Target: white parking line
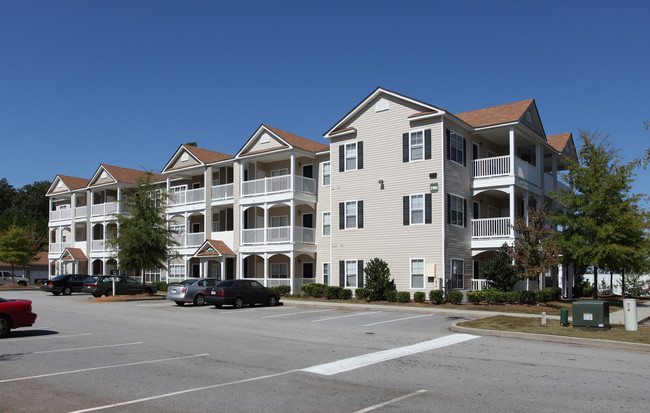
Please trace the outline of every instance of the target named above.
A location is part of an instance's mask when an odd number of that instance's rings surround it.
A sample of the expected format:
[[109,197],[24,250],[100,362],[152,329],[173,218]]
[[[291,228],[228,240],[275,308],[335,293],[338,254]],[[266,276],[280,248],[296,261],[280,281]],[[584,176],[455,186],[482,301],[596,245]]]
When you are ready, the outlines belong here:
[[382,312],[380,311],[375,311],[371,312],[365,312],[353,314],[342,316],[333,317],[322,319],[312,320],[312,322],[316,322],[332,320],[336,319],[345,318],[363,315],[372,314]]
[[399,348],[381,351],[324,364],[300,370],[302,371],[329,376],[386,361],[402,357],[467,341],[479,337],[467,334],[454,334],[451,335],[413,345]]
[[260,317],[264,319],[269,318],[282,317],[300,314],[317,313],[322,312],[333,311],[336,309],[327,309],[323,310],[305,311],[304,311],[288,313],[284,314]]
[[435,314],[424,314],[426,315],[422,315],[407,317],[398,319],[383,321],[364,325],[364,327],[370,326],[387,323],[412,319],[416,318],[433,316]]
[[116,344],[110,345],[106,345],[87,347],[78,348],[64,349],[53,350],[41,351],[34,352],[33,354],[41,354],[59,352],[73,351],[82,350],[95,349],[112,347],[125,346],[132,345],[143,344],[143,342],[134,342],[132,343]]
[[38,339],[57,338],[66,338],[92,335],[92,333],[81,333],[83,334],[67,335],[61,335],[55,334],[40,336],[31,337],[17,338],[11,338],[3,340],[8,342],[19,341],[34,340]]
[[427,392],[428,391],[423,389],[397,398],[378,404],[359,410],[353,413],[366,413],[383,407],[393,403],[398,402],[407,398],[420,394]]
[[167,303],[146,304],[136,304],[136,306],[141,307],[172,307],[169,302],[165,302]]
[[0,380],[0,383],[12,382],[17,381],[39,378],[63,375],[68,374],[84,372],[98,370],[114,368],[131,366],[138,365],[155,363],[160,362],[177,360],[207,356],[209,353],[202,354],[162,359],[139,362],[121,364],[117,365],[96,367],[76,370],[53,373],[31,376],[10,379]]

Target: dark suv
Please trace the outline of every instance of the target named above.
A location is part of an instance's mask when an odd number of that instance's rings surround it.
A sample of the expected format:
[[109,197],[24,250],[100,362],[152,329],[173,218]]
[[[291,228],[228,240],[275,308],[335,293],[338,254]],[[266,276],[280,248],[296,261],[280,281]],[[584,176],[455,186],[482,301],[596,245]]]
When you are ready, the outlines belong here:
[[115,286],[115,295],[126,295],[147,294],[151,295],[157,292],[157,288],[155,285],[147,284],[145,286],[140,282],[131,277],[122,275],[118,276],[113,276],[100,275],[89,278],[83,285],[83,292],[92,294],[94,297],[109,296],[113,295],[113,285]]
[[85,280],[90,276],[83,274],[63,274],[42,283],[40,288],[42,291],[49,292],[57,296],[61,294],[65,295],[69,295],[74,292],[81,292]]

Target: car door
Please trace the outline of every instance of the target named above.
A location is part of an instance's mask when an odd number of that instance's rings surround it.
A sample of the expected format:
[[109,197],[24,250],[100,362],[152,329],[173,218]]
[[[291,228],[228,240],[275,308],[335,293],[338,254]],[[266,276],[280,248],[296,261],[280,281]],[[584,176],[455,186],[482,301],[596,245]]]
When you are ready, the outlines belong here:
[[70,282],[71,286],[73,292],[81,292],[85,278],[83,275],[73,275]]
[[134,279],[129,277],[125,277],[124,280],[125,284],[126,294],[138,294],[144,291],[142,289],[142,284],[137,281]]
[[251,298],[250,303],[265,303],[266,299],[266,293],[264,288],[259,282],[255,281],[250,281],[250,292]]

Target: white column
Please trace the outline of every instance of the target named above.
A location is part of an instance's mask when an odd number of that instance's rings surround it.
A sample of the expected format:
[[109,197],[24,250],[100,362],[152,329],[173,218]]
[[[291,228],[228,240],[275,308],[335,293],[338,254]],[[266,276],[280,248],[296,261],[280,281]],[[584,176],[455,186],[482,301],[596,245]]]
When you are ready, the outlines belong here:
[[267,203],[266,202],[263,206],[263,212],[264,220],[263,231],[264,229],[263,238],[264,244],[268,244],[268,234],[270,226],[269,219],[269,213],[268,209],[269,207]]
[[291,170],[290,173],[290,188],[289,186],[290,191],[293,191],[295,186],[296,167],[295,164],[295,152],[293,151],[291,152],[290,161]]
[[525,191],[524,206],[524,212],[523,210],[524,216],[524,220],[527,227],[529,224],[529,216],[528,207],[529,199],[530,195],[528,191]]
[[290,202],[290,223],[289,221],[290,233],[289,241],[292,245],[294,241],[294,232],[296,227],[295,220],[296,222],[295,211],[295,201],[292,199]]
[[268,252],[263,254],[264,266],[264,286],[268,287],[269,285],[269,267],[270,263],[268,262],[269,256]]
[[290,272],[289,274],[290,280],[291,293],[295,293],[294,289],[295,283],[295,258],[294,253],[292,250],[289,254],[290,258],[290,268],[289,266]]
[[515,175],[515,158],[516,154],[515,141],[515,136],[514,127],[510,127],[509,134],[509,150],[510,156],[509,160],[510,164],[510,173],[511,175]]
[[117,190],[117,211],[118,213],[123,212],[123,207],[121,201],[121,185],[118,185]]
[[[509,187],[509,195],[510,221],[511,227],[514,227],[515,222],[515,190],[514,185]],[[514,228],[512,230],[512,236],[514,236]]]

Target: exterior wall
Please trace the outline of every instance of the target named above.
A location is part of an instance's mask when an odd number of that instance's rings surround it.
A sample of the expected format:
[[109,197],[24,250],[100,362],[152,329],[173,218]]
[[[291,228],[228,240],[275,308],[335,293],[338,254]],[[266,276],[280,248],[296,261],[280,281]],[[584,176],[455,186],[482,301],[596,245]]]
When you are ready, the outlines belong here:
[[186,151],[183,152],[187,154],[187,159],[183,161],[183,153],[179,154],[177,158],[167,170],[171,170],[183,168],[191,166],[199,165],[200,163],[190,154]]
[[[330,277],[328,284],[333,285],[338,285],[338,280],[333,284],[332,273],[331,268],[332,268],[330,252],[331,248],[330,240],[332,236],[323,236],[323,212],[330,212],[331,218],[333,214],[331,210],[334,207],[330,205],[331,193],[331,185],[323,186],[322,168],[323,163],[331,161],[329,154],[318,156],[314,161],[314,176],[317,181],[317,201],[314,220],[315,224],[316,259],[314,265],[314,269],[317,282],[324,283],[323,274],[323,263],[330,263]],[[333,231],[332,219],[330,219],[330,232]]]
[[[282,147],[286,147],[286,145],[269,134],[264,132],[261,137],[257,139],[255,143],[254,143],[246,153],[250,153],[260,151],[267,151],[276,148]],[[261,138],[265,138],[268,137],[268,141],[266,142]]]

